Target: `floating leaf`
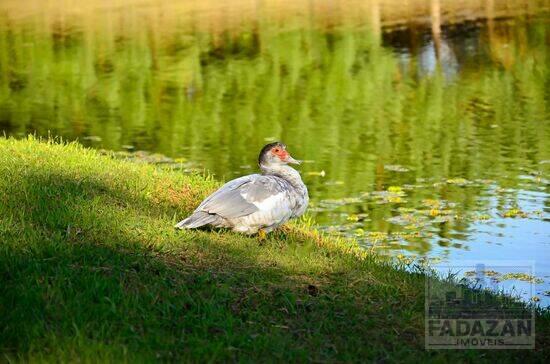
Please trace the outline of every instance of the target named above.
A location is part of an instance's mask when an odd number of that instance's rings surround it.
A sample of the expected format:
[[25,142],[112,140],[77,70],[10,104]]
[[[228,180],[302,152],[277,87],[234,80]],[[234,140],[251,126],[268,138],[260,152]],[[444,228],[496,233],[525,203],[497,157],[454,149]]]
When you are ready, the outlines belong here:
[[474,277],[480,274],[490,277],[494,279],[499,282],[507,280],[518,280],[531,283],[535,283],[539,284],[544,282],[543,280],[532,275],[524,273],[510,273],[502,274],[498,272],[491,270],[483,270],[479,271],[469,271],[465,272],[465,277]]
[[500,273],[493,270],[481,270],[477,271],[468,271],[463,274],[467,277],[474,277],[478,275],[478,274],[484,276],[495,278],[495,279],[501,275]]
[[389,171],[398,172],[406,172],[410,171],[409,169],[403,166],[399,165],[384,165],[384,169]]
[[359,217],[357,215],[353,214],[351,216],[350,214],[347,218],[348,221],[352,221],[355,222],[359,221]]
[[86,140],[88,140],[94,142],[101,142],[102,140],[102,138],[98,136],[86,136],[81,139]]
[[423,204],[430,207],[437,208],[441,205],[440,201],[432,199],[424,199],[423,202]]
[[386,239],[387,237],[387,233],[381,232],[369,232],[368,234],[368,238],[373,241],[381,241]]
[[408,265],[412,263],[414,260],[413,258],[406,256],[402,254],[398,254],[396,257],[398,261],[399,261]]
[[528,214],[518,208],[513,208],[506,211],[502,214],[503,217],[508,218],[524,218],[528,217]]
[[539,284],[544,282],[543,280],[532,275],[531,275],[524,273],[507,273],[498,278],[499,281],[510,280],[518,280],[533,283]]
[[473,183],[463,178],[450,178],[452,179],[447,179],[446,182],[448,184],[452,184],[462,186],[463,186]]
[[486,214],[478,214],[480,215],[475,215],[473,218],[473,220],[477,220],[484,221],[488,220],[492,217],[490,215]]

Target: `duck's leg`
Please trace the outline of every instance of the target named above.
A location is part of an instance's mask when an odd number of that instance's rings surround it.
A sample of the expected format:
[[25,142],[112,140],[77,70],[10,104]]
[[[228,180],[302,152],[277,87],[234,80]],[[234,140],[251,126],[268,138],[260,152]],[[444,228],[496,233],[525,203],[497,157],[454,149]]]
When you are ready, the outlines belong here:
[[262,241],[266,240],[267,234],[265,230],[263,229],[259,229],[258,232],[258,238],[261,242]]

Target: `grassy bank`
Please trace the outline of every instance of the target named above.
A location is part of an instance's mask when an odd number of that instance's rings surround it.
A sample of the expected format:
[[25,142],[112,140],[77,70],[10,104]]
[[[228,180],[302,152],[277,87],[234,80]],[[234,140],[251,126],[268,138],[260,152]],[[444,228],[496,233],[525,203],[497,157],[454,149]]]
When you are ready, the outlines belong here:
[[126,360],[221,360],[364,361],[417,361],[425,359],[475,361],[516,361],[519,357],[543,361],[543,344],[548,342],[549,316],[537,318],[537,351],[423,351],[424,276],[398,270],[344,242],[329,241],[302,227],[293,227],[272,235],[261,244],[254,238],[227,232],[176,231],[171,227],[218,184],[214,181],[149,166],[118,161],[72,144],[68,145],[0,139],[0,360]]

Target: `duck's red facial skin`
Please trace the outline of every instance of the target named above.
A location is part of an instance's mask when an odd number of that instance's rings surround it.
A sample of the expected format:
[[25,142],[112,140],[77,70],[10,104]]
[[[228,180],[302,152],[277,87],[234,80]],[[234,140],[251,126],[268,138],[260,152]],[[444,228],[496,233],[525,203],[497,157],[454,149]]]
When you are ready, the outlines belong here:
[[290,155],[289,154],[286,150],[280,147],[275,147],[271,149],[271,153],[275,155],[282,161],[286,161]]

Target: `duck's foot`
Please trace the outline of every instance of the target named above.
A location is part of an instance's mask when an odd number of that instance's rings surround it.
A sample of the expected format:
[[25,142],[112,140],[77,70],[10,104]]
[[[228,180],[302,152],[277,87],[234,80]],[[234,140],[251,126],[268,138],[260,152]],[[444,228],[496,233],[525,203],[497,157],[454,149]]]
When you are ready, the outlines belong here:
[[267,234],[265,230],[263,229],[259,229],[258,232],[258,238],[260,242],[262,242],[266,240],[267,236]]

